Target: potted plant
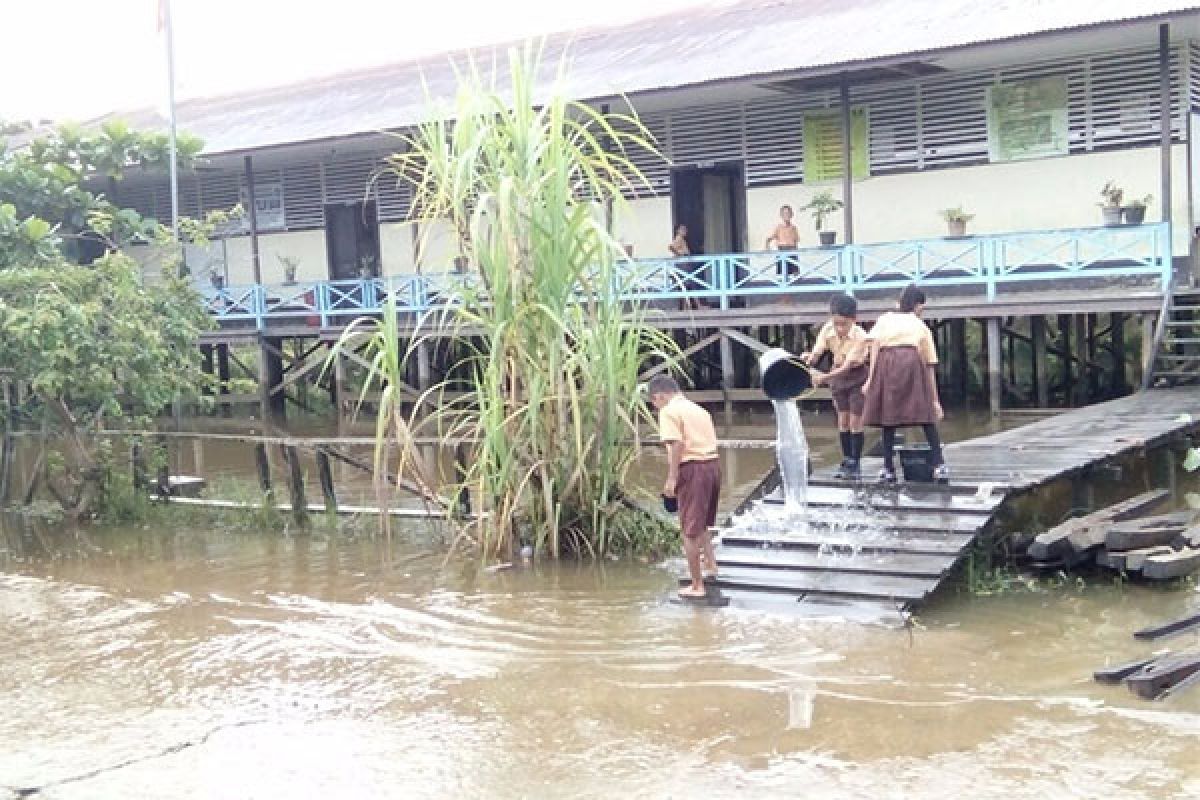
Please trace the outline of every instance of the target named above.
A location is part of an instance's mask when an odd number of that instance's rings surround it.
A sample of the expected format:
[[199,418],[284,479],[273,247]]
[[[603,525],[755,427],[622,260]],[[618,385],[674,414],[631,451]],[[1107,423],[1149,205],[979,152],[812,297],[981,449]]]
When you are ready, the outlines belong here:
[[1135,199],[1128,205],[1122,207],[1125,223],[1133,225],[1138,225],[1143,224],[1147,207],[1152,200],[1152,195],[1147,195],[1142,198]]
[[298,259],[292,256],[278,255],[277,253],[277,258],[284,269],[284,284],[289,285],[296,283],[296,273],[299,261]]
[[948,227],[948,237],[962,237],[966,235],[966,226],[969,221],[974,218],[973,214],[965,213],[961,206],[953,208],[945,209],[940,212]]
[[1122,223],[1122,210],[1123,189],[1117,187],[1113,181],[1108,181],[1101,191],[1103,202],[1099,204],[1102,211],[1103,225],[1108,226],[1116,226]]
[[828,231],[824,230],[825,217],[843,208],[843,202],[835,198],[830,190],[825,190],[814,195],[808,203],[800,208],[810,211],[814,219],[816,229],[822,246],[829,246],[834,244],[836,240],[836,231]]

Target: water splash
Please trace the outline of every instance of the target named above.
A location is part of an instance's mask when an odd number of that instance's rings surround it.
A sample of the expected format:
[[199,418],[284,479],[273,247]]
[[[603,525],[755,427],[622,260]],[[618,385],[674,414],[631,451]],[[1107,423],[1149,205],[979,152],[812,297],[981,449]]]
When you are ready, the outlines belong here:
[[792,511],[804,511],[807,505],[808,462],[809,450],[797,404],[792,400],[773,400],[777,427],[777,437],[776,452],[781,476],[785,505]]

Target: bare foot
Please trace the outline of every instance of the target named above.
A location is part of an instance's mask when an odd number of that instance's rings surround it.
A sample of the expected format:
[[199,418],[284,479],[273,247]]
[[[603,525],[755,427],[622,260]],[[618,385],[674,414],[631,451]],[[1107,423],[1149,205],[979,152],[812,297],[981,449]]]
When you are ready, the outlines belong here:
[[707,593],[703,587],[697,588],[693,586],[689,586],[681,589],[678,592],[679,596],[683,598],[698,598],[705,597]]

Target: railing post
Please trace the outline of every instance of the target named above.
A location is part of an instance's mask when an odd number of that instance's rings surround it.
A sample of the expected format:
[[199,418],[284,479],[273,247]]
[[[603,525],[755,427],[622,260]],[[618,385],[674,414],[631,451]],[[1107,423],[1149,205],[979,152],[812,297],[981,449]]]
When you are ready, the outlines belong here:
[[996,285],[997,273],[1001,259],[1001,251],[1002,243],[999,238],[992,238],[981,244],[981,251],[982,269],[985,280],[987,302],[995,301],[997,289]]
[[719,294],[720,309],[727,311],[730,307],[730,293],[734,284],[732,273],[734,268],[732,255],[722,255],[714,267],[714,282]]
[[314,285],[315,300],[319,315],[321,327],[325,328],[329,327],[330,293],[330,288],[327,281],[321,281]]
[[858,286],[857,274],[858,268],[858,253],[856,245],[843,245],[838,254],[838,266],[841,282],[846,293],[853,296]]
[[255,284],[251,294],[251,303],[256,319],[256,326],[259,331],[265,330],[266,326],[266,310],[267,300],[265,287],[261,284]]

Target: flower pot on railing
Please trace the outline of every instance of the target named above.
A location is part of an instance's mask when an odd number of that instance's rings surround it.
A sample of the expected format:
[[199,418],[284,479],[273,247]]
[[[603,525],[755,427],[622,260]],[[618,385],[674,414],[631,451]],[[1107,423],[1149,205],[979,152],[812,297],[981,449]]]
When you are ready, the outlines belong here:
[[947,220],[948,235],[949,238],[960,238],[966,236],[966,230],[967,220]]
[[453,264],[455,272],[462,273],[466,271],[468,266],[468,260],[466,256],[461,255],[454,257]]
[[1145,217],[1146,209],[1146,205],[1133,205],[1121,207],[1124,215],[1125,224],[1134,225],[1139,225],[1143,224]]
[[1119,206],[1101,206],[1103,224],[1106,226],[1118,226],[1122,224],[1123,208]]
[[819,240],[821,246],[831,246],[835,244],[837,235],[836,231],[823,231],[819,231]]

